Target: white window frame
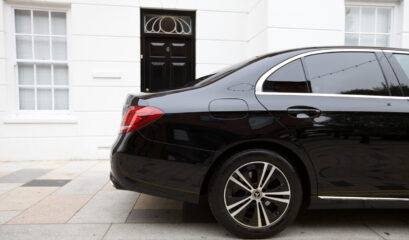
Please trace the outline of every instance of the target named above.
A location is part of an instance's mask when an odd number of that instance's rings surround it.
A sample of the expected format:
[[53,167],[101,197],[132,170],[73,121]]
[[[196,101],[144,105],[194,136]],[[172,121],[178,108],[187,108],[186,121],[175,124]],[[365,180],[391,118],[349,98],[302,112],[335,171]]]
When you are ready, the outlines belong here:
[[[389,36],[390,36],[389,47],[398,47],[400,46],[400,42],[397,35],[398,35],[398,28],[396,23],[398,22],[398,3],[396,2],[372,2],[352,1],[345,1],[344,12],[347,7],[359,7],[363,8],[367,7],[372,8],[391,8],[391,30]],[[378,34],[374,32],[373,33],[359,32],[358,33],[359,35],[363,34],[384,35],[386,35],[380,33]],[[346,32],[344,28],[344,45],[345,43],[345,34],[351,33],[355,33],[356,34],[358,32]],[[358,38],[358,43],[359,41],[360,43],[360,38]],[[344,26],[345,28],[345,19],[344,21]],[[359,28],[361,28],[360,24],[359,22]],[[359,43],[358,44],[359,47]]]
[[[20,122],[21,119],[30,121],[30,119],[36,120],[40,119],[46,121],[56,119],[56,122],[60,122],[61,119],[68,119],[69,123],[72,119],[72,113],[71,109],[72,103],[71,63],[70,53],[71,43],[71,13],[69,7],[57,7],[35,6],[14,4],[9,7],[11,12],[9,21],[10,21],[9,27],[10,35],[9,43],[10,49],[9,55],[14,79],[13,78],[14,94],[14,106],[15,112],[14,116],[10,118],[10,122]],[[18,60],[17,55],[16,36],[18,35],[15,31],[15,9],[20,10],[24,10],[56,12],[62,12],[66,13],[66,43],[67,59],[62,61],[56,60]],[[19,62],[24,62],[47,63],[51,64],[56,63],[63,63],[67,65],[68,69],[68,109],[64,110],[28,110],[20,109],[19,95],[18,69],[17,64]],[[35,93],[36,91],[36,86],[34,85]],[[52,96],[52,100],[54,103],[53,94]],[[48,36],[52,36],[51,32]],[[34,101],[37,101],[36,96]],[[50,46],[51,48],[51,41]]]

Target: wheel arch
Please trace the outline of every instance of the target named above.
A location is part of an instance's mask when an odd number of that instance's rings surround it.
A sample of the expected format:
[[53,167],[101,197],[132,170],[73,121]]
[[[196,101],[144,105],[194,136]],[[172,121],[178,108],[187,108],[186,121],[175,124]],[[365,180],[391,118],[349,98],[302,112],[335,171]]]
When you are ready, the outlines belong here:
[[202,182],[200,194],[202,196],[207,194],[208,186],[211,177],[219,165],[234,154],[245,150],[254,149],[267,149],[276,152],[289,160],[291,164],[295,167],[301,179],[304,195],[303,207],[308,207],[311,197],[312,196],[316,195],[317,189],[316,177],[311,163],[304,151],[295,146],[291,146],[287,144],[264,140],[256,140],[252,141],[248,141],[239,143],[229,147],[220,152],[214,159]]

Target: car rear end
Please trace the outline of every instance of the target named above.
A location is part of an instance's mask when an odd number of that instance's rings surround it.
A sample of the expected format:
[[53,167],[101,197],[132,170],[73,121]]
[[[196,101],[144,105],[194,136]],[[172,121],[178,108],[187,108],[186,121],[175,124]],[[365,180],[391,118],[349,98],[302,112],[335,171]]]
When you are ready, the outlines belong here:
[[128,95],[128,96],[123,108],[122,113],[123,118],[120,127],[118,136],[112,148],[111,161],[111,170],[110,179],[112,184],[118,189],[127,189],[131,187],[126,181],[120,181],[122,173],[120,164],[121,160],[120,159],[123,154],[125,156],[127,148],[124,147],[126,143],[131,136],[141,137],[137,130],[143,127],[148,125],[162,116],[163,112],[157,108],[146,106],[148,103],[139,97],[134,95]]
[[[134,191],[197,203],[200,193],[200,187],[207,169],[206,165],[213,157],[213,151],[189,147],[189,141],[176,141],[175,136],[186,128],[179,123],[190,125],[186,119],[193,118],[194,113],[179,112],[177,108],[187,109],[184,105],[186,101],[174,99],[184,99],[188,93],[174,91],[170,92],[146,94],[137,96],[129,95],[123,110],[123,118],[117,139],[112,148],[111,161],[111,181],[116,188]],[[207,105],[202,107],[195,107],[195,109],[202,109],[207,114]],[[171,104],[179,101],[177,106]]]

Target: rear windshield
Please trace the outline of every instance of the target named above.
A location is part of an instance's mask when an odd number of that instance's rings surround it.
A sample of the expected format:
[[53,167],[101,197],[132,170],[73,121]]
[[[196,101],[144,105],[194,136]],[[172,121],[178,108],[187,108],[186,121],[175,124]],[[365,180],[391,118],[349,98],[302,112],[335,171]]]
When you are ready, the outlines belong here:
[[245,60],[230,66],[224,68],[217,72],[213,74],[207,75],[203,77],[197,79],[189,84],[189,86],[202,86],[215,82],[228,75],[238,70],[243,67],[258,57],[253,57]]

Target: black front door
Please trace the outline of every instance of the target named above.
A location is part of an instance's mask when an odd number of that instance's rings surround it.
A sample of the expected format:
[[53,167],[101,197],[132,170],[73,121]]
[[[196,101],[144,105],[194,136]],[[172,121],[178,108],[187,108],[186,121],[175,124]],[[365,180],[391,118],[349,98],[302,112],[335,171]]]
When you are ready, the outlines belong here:
[[153,92],[179,88],[183,86],[193,78],[192,71],[192,62],[191,39],[177,38],[166,38],[148,37],[145,38],[144,68],[143,70],[145,74],[145,91],[149,92]]
[[141,64],[141,72],[142,74],[141,91],[146,92],[156,92],[180,88],[190,81],[194,80],[195,76],[195,63],[194,18],[194,12],[167,11],[151,10],[142,10],[142,17]]

